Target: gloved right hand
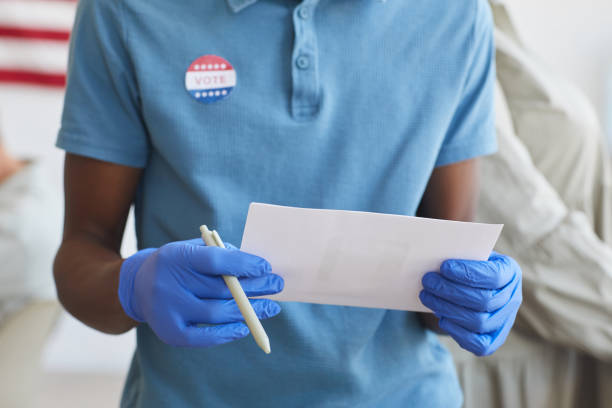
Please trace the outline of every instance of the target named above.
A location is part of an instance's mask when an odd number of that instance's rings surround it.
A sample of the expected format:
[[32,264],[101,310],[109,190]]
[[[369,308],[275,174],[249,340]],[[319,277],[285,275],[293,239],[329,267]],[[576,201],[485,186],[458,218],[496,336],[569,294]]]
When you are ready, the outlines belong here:
[[[233,275],[238,277],[247,296],[257,296],[278,293],[283,289],[284,281],[280,276],[271,273],[271,266],[265,259],[231,248],[208,247],[199,239],[170,243],[158,248],[144,249],[124,260],[120,272],[118,293],[120,302],[126,314],[136,321],[147,323],[162,341],[173,346],[206,347],[221,344],[247,336],[249,331],[235,302],[221,275]],[[251,303],[259,319],[269,318],[281,312],[278,303],[267,299],[252,299]]]

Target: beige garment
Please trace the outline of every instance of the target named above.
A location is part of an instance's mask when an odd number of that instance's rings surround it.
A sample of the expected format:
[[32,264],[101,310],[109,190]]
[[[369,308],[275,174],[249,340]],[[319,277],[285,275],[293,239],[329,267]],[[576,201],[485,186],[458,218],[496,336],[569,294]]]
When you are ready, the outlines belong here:
[[443,339],[453,353],[464,392],[466,407],[612,407],[612,276],[611,217],[610,159],[603,147],[603,138],[592,108],[583,96],[568,82],[552,74],[521,46],[504,6],[493,5],[496,26],[498,85],[497,100],[497,124],[499,152],[482,160],[482,182],[478,216],[479,221],[504,223],[505,227],[496,249],[515,257],[524,271],[524,299],[515,327],[504,346],[490,357],[478,358],[462,350],[448,338]]
[[[507,100],[516,134],[528,150],[535,165],[561,197],[569,209],[584,212],[598,236],[608,244],[612,244],[612,174],[610,168],[610,158],[595,111],[583,93],[575,86],[549,69],[514,39],[513,34],[498,30],[497,42],[497,75]],[[496,6],[495,18],[506,15],[504,6]]]
[[[496,30],[498,78],[513,122],[500,131],[500,138],[505,134],[514,146],[523,143],[534,166],[529,167],[524,163],[514,163],[514,171],[535,181],[537,172],[549,183],[547,189],[556,192],[558,199],[554,201],[550,191],[542,202],[536,203],[537,193],[546,189],[538,176],[530,197],[513,209],[515,219],[509,219],[499,247],[515,252],[524,262],[527,300],[521,309],[519,325],[533,331],[547,340],[580,349],[599,358],[612,361],[612,246],[612,193],[610,156],[604,145],[603,133],[597,122],[594,110],[582,93],[568,81],[554,75],[507,34]],[[501,214],[498,198],[501,191],[482,195],[480,218],[489,220]],[[497,178],[485,174],[483,190],[494,191]],[[495,5],[494,10],[496,19],[507,14],[503,5]],[[535,211],[536,205],[539,211],[536,219],[517,215]],[[490,170],[499,156],[508,154],[500,150],[500,155],[491,156]],[[565,218],[558,219],[560,206],[564,208]],[[547,235],[540,225],[553,226]],[[513,230],[512,224],[522,226]]]

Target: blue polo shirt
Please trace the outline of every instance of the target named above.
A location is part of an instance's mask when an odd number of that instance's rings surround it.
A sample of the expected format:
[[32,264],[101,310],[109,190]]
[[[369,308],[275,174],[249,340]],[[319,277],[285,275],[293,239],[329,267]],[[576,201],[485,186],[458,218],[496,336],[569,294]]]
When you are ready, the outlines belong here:
[[[58,146],[71,153],[144,169],[135,204],[139,248],[152,247],[197,236],[200,223],[214,226],[226,240],[239,244],[250,201],[296,206],[414,215],[433,168],[495,151],[493,107],[494,62],[491,15],[485,0],[305,0],[301,2],[284,0],[80,0],[72,40],[66,98]],[[460,407],[462,399],[451,358],[434,334],[424,329],[411,312],[291,303],[283,303],[281,315],[263,322],[272,342],[272,355],[264,355],[250,337],[225,345],[204,349],[177,348],[162,343],[145,323],[137,327],[137,346],[122,400],[122,407],[407,407]],[[186,80],[187,70],[198,76]]]

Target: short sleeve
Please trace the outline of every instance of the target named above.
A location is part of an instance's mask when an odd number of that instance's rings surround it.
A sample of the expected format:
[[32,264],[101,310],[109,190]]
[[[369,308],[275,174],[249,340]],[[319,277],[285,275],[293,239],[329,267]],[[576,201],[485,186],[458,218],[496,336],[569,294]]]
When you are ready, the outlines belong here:
[[467,54],[468,64],[463,87],[460,98],[436,161],[436,166],[442,166],[484,155],[494,153],[497,149],[495,130],[494,96],[495,82],[495,51],[493,27],[493,22],[490,8],[485,0],[476,0],[475,17],[471,37],[471,46]]
[[67,84],[61,126],[57,141],[57,146],[71,153],[133,167],[145,167],[148,155],[148,142],[146,129],[142,120],[137,86],[125,40],[126,36],[123,25],[120,0],[80,0],[71,39]]

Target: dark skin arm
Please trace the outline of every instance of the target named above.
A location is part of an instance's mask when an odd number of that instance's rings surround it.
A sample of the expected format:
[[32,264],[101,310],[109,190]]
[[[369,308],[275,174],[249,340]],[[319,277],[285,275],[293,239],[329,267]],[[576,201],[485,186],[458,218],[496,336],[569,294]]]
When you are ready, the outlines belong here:
[[[422,198],[417,214],[421,217],[462,221],[472,221],[474,217],[478,195],[478,164],[477,159],[472,159],[434,169]],[[438,327],[438,318],[432,313],[419,313],[419,317],[422,323],[428,328],[439,333],[445,333]]]
[[119,252],[127,216],[134,197],[141,173],[140,169],[108,163],[67,153],[65,164],[65,218],[63,239],[54,263],[54,274],[59,299],[65,308],[78,319],[89,326],[106,333],[117,334],[125,332],[138,324],[125,314],[119,302],[117,294],[120,268],[123,261]]
[[[106,333],[119,334],[127,331],[138,324],[125,314],[119,302],[117,294],[120,268],[123,261],[119,252],[126,220],[142,171],[138,169],[104,162],[67,153],[65,165],[65,219],[63,240],[55,260],[54,273],[59,299],[67,310],[78,319],[89,326]],[[418,212],[418,216],[468,221],[473,217],[476,199],[477,187],[476,160],[470,160],[435,169],[425,192]],[[421,314],[424,324],[433,330],[437,330],[437,320],[433,314]]]

